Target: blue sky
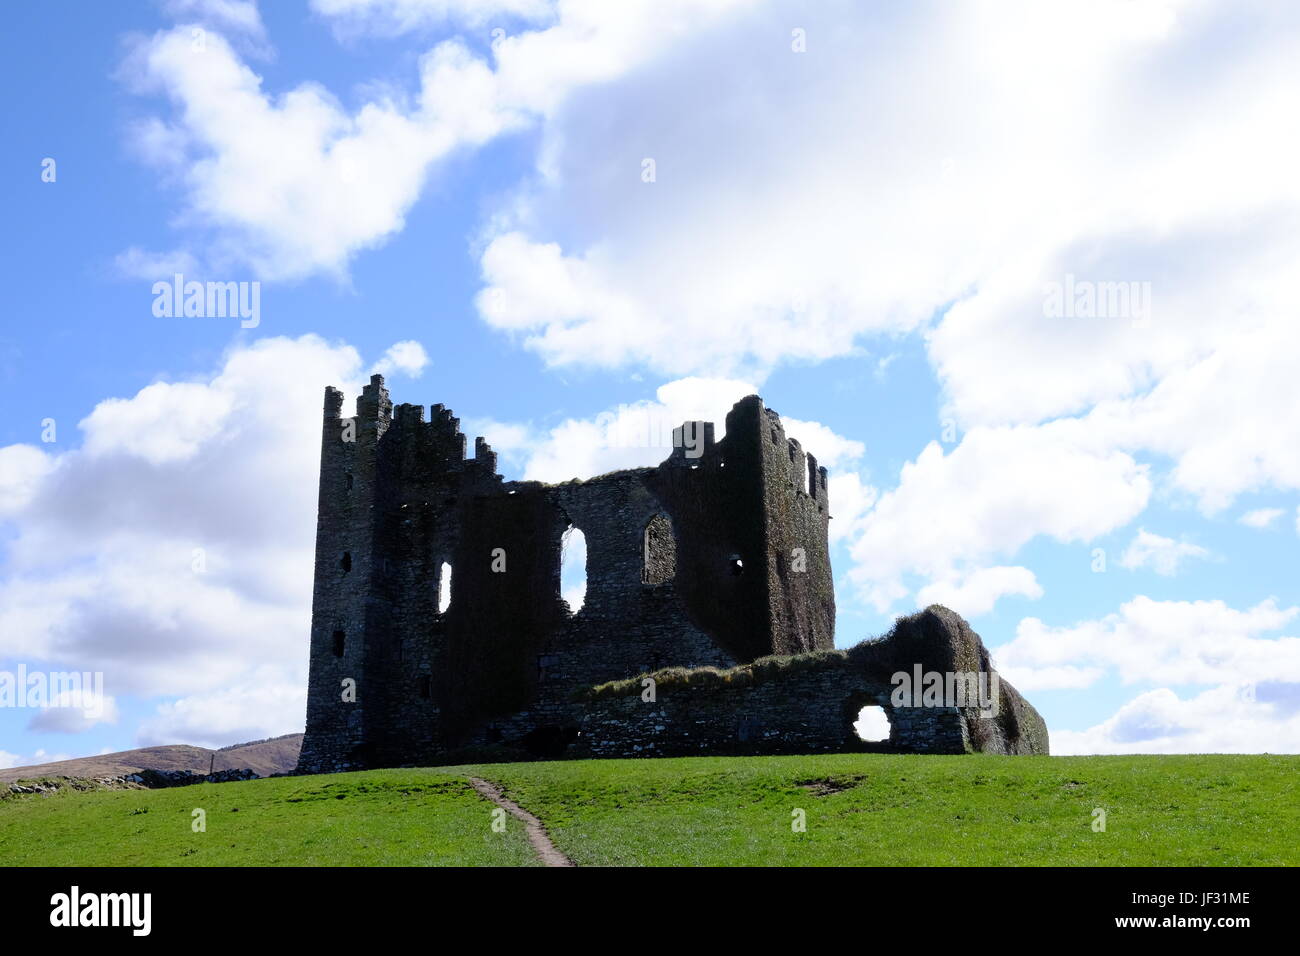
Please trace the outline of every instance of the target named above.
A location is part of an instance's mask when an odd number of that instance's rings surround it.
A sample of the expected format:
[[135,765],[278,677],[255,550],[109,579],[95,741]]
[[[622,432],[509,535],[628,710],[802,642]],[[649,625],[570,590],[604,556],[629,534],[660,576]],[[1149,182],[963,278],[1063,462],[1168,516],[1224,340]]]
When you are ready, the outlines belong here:
[[[1298,14],[1285,5],[1158,1],[1041,5],[787,3],[734,0],[615,4],[440,0],[169,1],[14,7],[3,35],[7,318],[0,330],[0,669],[102,671],[108,700],[95,720],[72,708],[0,708],[0,766],[172,741],[216,745],[302,729],[320,403],[326,383],[354,391],[378,367],[397,401],[447,404],[500,451],[507,476],[559,480],[657,460],[663,449],[613,447],[601,423],[715,418],[754,388],[830,471],[839,645],[883,632],[896,615],[937,600],[970,618],[1005,673],[1047,717],[1055,752],[1300,750],[1300,394],[1288,365],[1296,350]],[[259,321],[155,316],[153,284],[181,271],[189,280],[260,283]],[[1108,304],[1053,313],[1049,294],[1068,286]]]

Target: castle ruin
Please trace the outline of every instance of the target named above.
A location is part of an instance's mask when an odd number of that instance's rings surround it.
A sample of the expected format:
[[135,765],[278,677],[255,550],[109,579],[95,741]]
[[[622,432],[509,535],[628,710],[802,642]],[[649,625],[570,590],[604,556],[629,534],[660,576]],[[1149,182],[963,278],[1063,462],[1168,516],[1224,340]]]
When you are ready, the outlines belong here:
[[[659,465],[555,484],[503,480],[490,445],[477,437],[472,459],[450,409],[391,403],[381,376],[375,375],[358,398],[355,417],[342,417],[343,394],[332,386],[325,391],[307,718],[300,773],[443,763],[490,753],[551,757],[868,750],[1046,752],[1046,732],[1037,713],[1004,682],[1002,717],[983,720],[971,707],[891,706],[889,670],[916,664],[994,673],[982,644],[959,617],[937,606],[901,622],[889,637],[844,652],[833,649],[835,606],[828,543],[827,470],[784,433],[779,416],[754,395],[736,402],[720,439],[709,422],[683,424],[671,454]],[[571,527],[583,531],[588,551],[586,600],[575,614],[560,593],[562,542]],[[859,708],[875,703],[890,710],[890,739],[870,745],[852,731]]]

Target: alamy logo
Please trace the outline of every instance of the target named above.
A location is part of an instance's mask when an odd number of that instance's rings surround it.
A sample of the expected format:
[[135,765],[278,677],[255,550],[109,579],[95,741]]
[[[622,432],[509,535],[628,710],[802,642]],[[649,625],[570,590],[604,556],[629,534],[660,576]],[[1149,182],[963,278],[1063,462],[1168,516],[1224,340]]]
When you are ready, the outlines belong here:
[[73,885],[68,893],[56,893],[51,898],[50,925],[57,927],[131,927],[134,936],[149,936],[151,929],[151,893],[88,893],[83,895],[78,886]]
[[705,421],[691,421],[674,425],[667,409],[621,405],[616,410],[600,412],[594,425],[599,429],[604,447],[613,449],[634,448],[648,448],[659,449],[682,448],[687,459],[697,459],[703,455],[705,443]]
[[1063,282],[1051,282],[1046,285],[1043,305],[1044,315],[1049,318],[1129,319],[1134,327],[1144,327],[1149,324],[1151,315],[1151,283],[1147,281],[1096,281],[1076,278],[1073,274],[1066,274]]
[[83,710],[87,718],[103,717],[105,703],[104,688],[104,676],[102,672],[56,672],[28,671],[25,664],[19,664],[17,671],[0,671],[0,708],[17,708],[26,707],[35,709],[72,708]]
[[201,282],[197,281],[185,281],[183,274],[176,273],[172,282],[160,281],[154,283],[151,290],[154,296],[153,315],[157,317],[241,317],[241,328],[256,328],[260,323],[260,281]]
[[890,678],[894,687],[890,699],[893,707],[940,707],[977,708],[983,718],[995,717],[998,711],[999,681],[997,672],[949,672],[923,671],[920,664],[916,664],[911,672],[903,671],[895,672]]

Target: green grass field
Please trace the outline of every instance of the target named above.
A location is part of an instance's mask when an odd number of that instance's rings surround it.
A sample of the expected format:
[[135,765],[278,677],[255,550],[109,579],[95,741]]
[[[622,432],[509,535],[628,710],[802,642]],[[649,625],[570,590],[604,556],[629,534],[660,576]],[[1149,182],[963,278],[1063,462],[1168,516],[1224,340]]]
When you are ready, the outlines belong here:
[[[342,865],[533,865],[535,861],[520,822],[508,817],[505,832],[492,831],[489,807],[461,776],[422,770],[403,770],[306,777],[291,777],[153,790],[101,791],[11,798],[0,802],[0,866],[37,865],[319,866]],[[205,810],[206,832],[193,832],[194,809]]]
[[[503,833],[491,828],[493,806],[465,782],[471,774],[489,779],[542,820],[557,846],[579,865],[1294,865],[1300,861],[1300,803],[1296,793],[1300,756],[1217,756],[1050,757],[835,755],[790,757],[583,761],[401,770],[263,780],[152,791],[107,791],[19,797],[0,801],[0,865],[528,865],[536,863],[520,823],[510,817]],[[194,808],[206,810],[207,831],[191,832]],[[1094,808],[1106,811],[1106,832],[1093,832]],[[797,811],[802,811],[805,832],[793,831]]]

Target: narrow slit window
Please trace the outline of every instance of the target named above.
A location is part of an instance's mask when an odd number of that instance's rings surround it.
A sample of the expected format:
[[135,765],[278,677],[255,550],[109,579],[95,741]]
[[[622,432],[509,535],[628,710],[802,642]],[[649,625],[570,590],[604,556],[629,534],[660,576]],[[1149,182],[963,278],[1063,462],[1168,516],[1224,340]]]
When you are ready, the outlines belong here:
[[446,613],[451,601],[452,567],[449,563],[443,562],[440,568],[438,586],[438,614]]
[[587,591],[587,544],[584,532],[571,524],[563,534],[561,544],[561,566],[560,573],[561,595],[567,603],[571,614],[577,614],[584,605]]

